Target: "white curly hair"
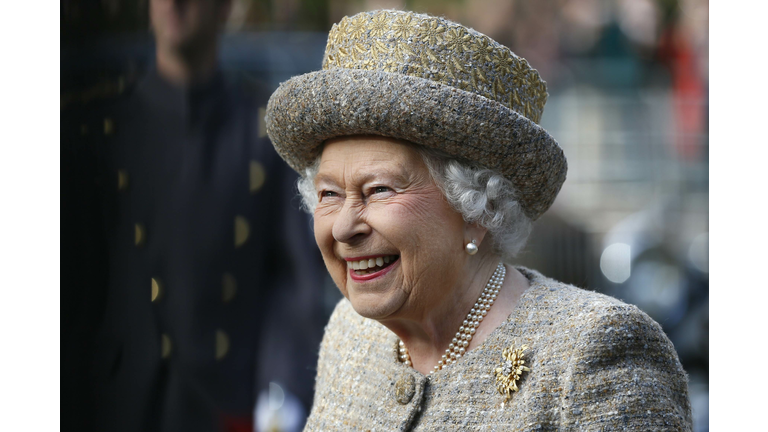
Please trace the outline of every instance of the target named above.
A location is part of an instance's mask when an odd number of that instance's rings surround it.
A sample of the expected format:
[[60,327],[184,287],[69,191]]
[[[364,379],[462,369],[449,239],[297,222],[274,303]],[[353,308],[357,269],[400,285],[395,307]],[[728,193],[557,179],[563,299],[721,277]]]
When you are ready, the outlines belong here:
[[[414,145],[428,169],[432,178],[453,208],[462,215],[466,222],[475,223],[487,229],[495,250],[507,263],[522,250],[532,230],[532,220],[524,214],[522,207],[516,198],[516,191],[511,182],[496,171],[472,163],[461,161],[443,152],[418,145]],[[302,198],[302,208],[312,215],[318,203],[318,198],[314,183],[315,177],[319,171],[320,155],[308,169],[298,181],[297,186]]]

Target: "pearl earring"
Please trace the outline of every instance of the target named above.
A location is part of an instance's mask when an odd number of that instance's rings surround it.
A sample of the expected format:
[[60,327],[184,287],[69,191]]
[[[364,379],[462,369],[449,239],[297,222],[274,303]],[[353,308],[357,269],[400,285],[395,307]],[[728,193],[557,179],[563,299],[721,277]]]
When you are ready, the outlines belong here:
[[470,241],[472,242],[467,243],[465,247],[465,250],[467,254],[471,255],[475,255],[478,251],[478,247],[475,240],[474,239]]

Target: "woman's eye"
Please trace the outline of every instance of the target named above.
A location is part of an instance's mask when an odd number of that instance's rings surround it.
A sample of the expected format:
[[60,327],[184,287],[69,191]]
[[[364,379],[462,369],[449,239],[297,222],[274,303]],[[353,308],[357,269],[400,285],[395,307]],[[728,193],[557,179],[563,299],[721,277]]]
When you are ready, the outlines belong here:
[[332,191],[324,190],[326,191],[321,191],[320,194],[321,199],[327,197],[335,197],[339,195],[336,192]]
[[384,193],[390,191],[390,188],[383,186],[376,186],[378,187],[374,187],[372,191],[374,194],[377,193]]

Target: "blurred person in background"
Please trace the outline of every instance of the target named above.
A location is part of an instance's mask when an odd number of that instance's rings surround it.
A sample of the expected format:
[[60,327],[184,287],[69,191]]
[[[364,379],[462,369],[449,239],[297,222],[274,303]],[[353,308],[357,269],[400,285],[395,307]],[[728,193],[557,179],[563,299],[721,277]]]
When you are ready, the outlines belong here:
[[[279,407],[272,402],[261,423],[275,430],[295,430],[302,426],[312,395],[313,371],[323,323],[321,295],[322,269],[306,216],[300,213],[294,198],[295,175],[275,153],[259,123],[270,90],[240,75],[225,74],[217,68],[218,42],[231,8],[231,0],[150,0],[150,21],[156,44],[156,65],[123,97],[91,106],[82,116],[81,137],[61,136],[67,150],[62,157],[62,244],[72,245],[62,262],[63,430],[136,431],[244,431],[253,429],[258,393],[268,389],[281,395]],[[62,124],[70,122],[69,114],[62,114]]]
[[528,238],[533,222],[551,206],[566,179],[567,164],[563,151],[551,135],[539,125],[548,91],[538,72],[523,59],[489,37],[446,19],[406,11],[368,11],[344,18],[329,32],[322,70],[290,78],[271,95],[267,111],[267,130],[277,151],[302,177],[299,184],[306,208],[314,213],[315,238],[329,272],[343,296],[326,328],[319,359],[315,399],[306,430],[577,430],[691,430],[691,413],[686,373],[662,327],[638,308],[611,297],[570,286],[511,263]]

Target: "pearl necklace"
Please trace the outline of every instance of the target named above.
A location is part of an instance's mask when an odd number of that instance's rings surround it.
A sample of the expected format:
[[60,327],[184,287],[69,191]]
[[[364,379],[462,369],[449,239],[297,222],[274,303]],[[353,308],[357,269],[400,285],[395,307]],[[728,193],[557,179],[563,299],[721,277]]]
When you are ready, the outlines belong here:
[[[506,270],[505,266],[500,262],[486,285],[479,298],[472,308],[456,334],[442,358],[430,373],[431,374],[440,370],[447,366],[454,363],[465,354],[466,350],[478,327],[490,309],[496,298],[505,278]],[[408,350],[403,342],[399,339],[399,360],[408,366],[412,366],[412,362]]]

